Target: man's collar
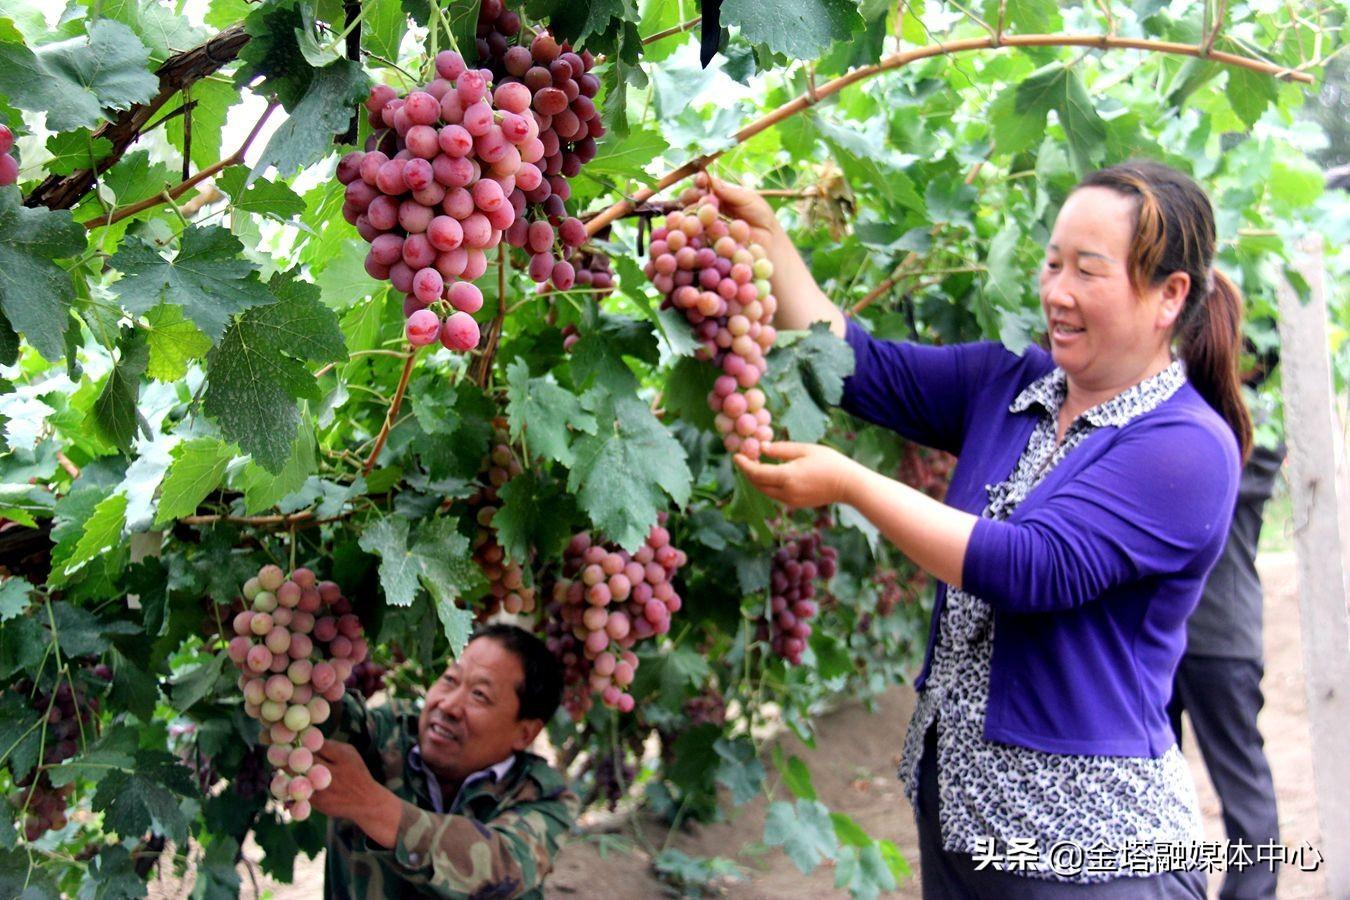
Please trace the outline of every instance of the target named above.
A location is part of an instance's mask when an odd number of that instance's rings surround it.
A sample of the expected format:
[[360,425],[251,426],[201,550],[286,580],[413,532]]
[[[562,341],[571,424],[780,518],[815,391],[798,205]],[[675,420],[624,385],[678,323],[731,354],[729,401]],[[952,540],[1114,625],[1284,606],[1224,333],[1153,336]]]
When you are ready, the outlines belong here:
[[[425,777],[434,811],[440,813],[445,811],[445,802],[441,784],[437,775],[426,766],[423,760],[419,745],[414,744],[407,755],[409,768]],[[472,785],[482,781],[497,782],[505,778],[516,758],[514,753],[497,763],[475,772],[466,777],[459,787],[459,794]],[[452,803],[451,808],[456,804]]]

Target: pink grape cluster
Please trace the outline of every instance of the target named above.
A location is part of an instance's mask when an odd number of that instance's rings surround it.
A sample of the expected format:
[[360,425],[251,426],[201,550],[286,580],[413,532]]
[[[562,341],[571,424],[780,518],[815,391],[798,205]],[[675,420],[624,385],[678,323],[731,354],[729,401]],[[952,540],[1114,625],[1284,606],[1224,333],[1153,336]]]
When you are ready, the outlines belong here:
[[18,179],[18,163],[11,154],[14,142],[14,136],[12,130],[7,126],[0,123],[0,186],[7,186],[15,184]]
[[486,251],[497,246],[525,207],[527,191],[545,182],[538,164],[546,154],[538,123],[530,111],[531,93],[523,84],[501,84],[493,88],[489,70],[468,69],[458,52],[444,51],[435,58],[436,79],[400,98],[389,85],[374,85],[365,105],[376,131],[367,142],[366,152],[349,152],[337,165],[337,179],[346,186],[343,215],[371,245],[364,267],[373,278],[387,279],[405,295],[406,335],[416,347],[440,341],[448,348],[465,352],[477,347],[481,334],[473,315],[483,307],[483,293],[473,284],[487,269]]
[[495,423],[492,447],[483,462],[482,477],[483,482],[468,503],[474,509],[478,528],[474,536],[472,557],[488,580],[491,600],[480,616],[485,619],[501,610],[513,615],[534,612],[536,599],[534,586],[526,584],[526,572],[520,561],[507,559],[504,549],[498,541],[492,521],[500,506],[499,490],[511,479],[523,472],[523,467],[510,446],[504,420]]
[[565,552],[562,578],[555,583],[546,615],[546,643],[563,664],[565,685],[564,705],[577,720],[591,707],[591,693],[599,694],[605,706],[631,713],[635,700],[628,692],[639,662],[631,649],[638,641],[669,632],[672,616],[683,603],[672,582],[676,573],[687,561],[687,555],[671,544],[668,530],[659,524],[652,528],[645,543],[634,553],[593,541],[588,532],[574,534]]
[[251,606],[235,615],[232,625],[235,636],[229,641],[228,655],[241,672],[238,683],[244,697],[244,712],[263,723],[258,741],[267,747],[266,760],[276,769],[269,786],[272,797],[283,802],[295,821],[310,816],[309,796],[331,784],[331,772],[314,758],[325,741],[319,727],[331,714],[330,704],[340,701],[353,668],[368,656],[368,647],[361,624],[338,585],[330,581],[319,582],[308,568],[297,568],[288,579],[279,567],[267,564],[243,584],[242,595]]
[[780,546],[772,560],[770,579],[770,604],[771,646],[774,652],[793,665],[799,665],[812,629],[809,623],[819,610],[815,601],[817,578],[827,582],[837,570],[837,551],[822,542],[819,531],[792,536]]
[[527,87],[544,152],[540,165],[546,178],[538,185],[524,189],[529,211],[506,234],[507,243],[530,252],[529,275],[537,283],[551,282],[558,290],[569,290],[576,281],[577,270],[567,257],[587,239],[581,220],[567,216],[566,202],[571,196],[569,181],[597,154],[597,139],[606,133],[594,100],[601,84],[591,70],[596,62],[590,51],[573,52],[569,44],[558,42],[546,29],[533,36],[528,45],[521,43],[521,17],[499,0],[484,0],[480,8],[477,43],[478,57],[499,84],[516,83]]
[[664,297],[662,307],[680,310],[701,342],[698,357],[713,362],[721,372],[708,396],[708,404],[716,413],[715,422],[727,451],[758,459],[764,444],[772,440],[771,417],[764,392],[757,386],[767,369],[766,355],[777,337],[771,321],[778,305],[768,283],[774,269],[763,247],[750,241],[751,229],[746,221],[721,217],[717,196],[691,191],[681,198],[686,208],[668,214],[663,225],[654,229],[645,273]]
[[[99,703],[97,698],[86,696],[84,692],[67,681],[61,681],[52,693],[36,690],[31,682],[23,681],[16,687],[27,695],[30,707],[46,716],[42,758],[43,768],[34,767],[23,776],[14,780],[15,787],[20,789],[9,796],[10,803],[23,814],[23,830],[27,841],[35,841],[48,831],[63,828],[67,823],[66,809],[76,785],[72,781],[58,788],[51,783],[47,767],[54,766],[76,755],[79,750],[82,733],[87,744],[93,740]],[[113,672],[105,665],[98,665],[92,671],[93,677],[110,682]]]

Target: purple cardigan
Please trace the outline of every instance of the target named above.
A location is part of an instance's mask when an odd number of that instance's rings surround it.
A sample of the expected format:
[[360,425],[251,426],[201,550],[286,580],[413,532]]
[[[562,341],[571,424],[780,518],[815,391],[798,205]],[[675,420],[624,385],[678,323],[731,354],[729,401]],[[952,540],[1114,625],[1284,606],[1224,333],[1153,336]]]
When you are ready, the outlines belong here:
[[[1204,580],[1223,547],[1239,481],[1239,452],[1232,430],[1188,383],[1166,401],[1122,427],[1100,427],[1064,458],[1004,522],[981,518],[972,533],[963,566],[963,588],[992,605],[995,622],[985,739],[1060,754],[1158,757],[1175,743],[1166,712],[1174,672],[1186,643],[1186,619],[1198,601]],[[842,407],[919,443],[960,456],[945,502],[979,517],[987,504],[986,488],[1007,478],[1025,448],[1041,411],[1009,412],[1010,403],[1028,384],[1055,366],[1047,352],[1032,346],[1021,357],[994,343],[933,347],[877,340],[850,320],[847,339],[856,356],[855,373],[846,381]],[[939,583],[923,670],[915,684],[921,689],[930,666],[947,585]]]

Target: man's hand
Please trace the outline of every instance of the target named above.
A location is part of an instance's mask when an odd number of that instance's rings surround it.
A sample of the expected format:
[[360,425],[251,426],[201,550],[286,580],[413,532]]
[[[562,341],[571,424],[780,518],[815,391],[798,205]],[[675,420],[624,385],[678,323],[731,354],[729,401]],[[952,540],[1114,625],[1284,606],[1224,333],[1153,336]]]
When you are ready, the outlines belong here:
[[397,796],[375,780],[358,751],[348,743],[328,739],[315,756],[330,770],[332,777],[330,786],[313,794],[310,800],[312,808],[329,816],[352,820],[371,840],[389,849],[396,843],[402,802]]
[[826,446],[789,442],[773,442],[764,447],[764,455],[783,461],[782,465],[769,465],[738,454],[733,459],[754,486],[772,499],[794,507],[817,507],[834,503],[847,503],[849,486],[858,466],[853,460]]

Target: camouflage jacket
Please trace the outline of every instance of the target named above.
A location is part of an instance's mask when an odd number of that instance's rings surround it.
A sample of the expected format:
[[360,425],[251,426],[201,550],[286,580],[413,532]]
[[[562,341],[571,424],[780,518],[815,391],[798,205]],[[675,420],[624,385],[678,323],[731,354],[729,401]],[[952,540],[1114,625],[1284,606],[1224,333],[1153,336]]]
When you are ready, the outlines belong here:
[[353,742],[376,779],[405,802],[396,845],[388,850],[370,841],[350,820],[328,820],[325,898],[489,898],[542,897],[542,883],[575,817],[577,802],[560,775],[539,756],[520,752],[503,779],[478,781],[445,802],[455,804],[443,814],[434,810],[426,772],[409,765],[409,752],[416,746],[418,714],[412,703],[396,702],[377,709],[366,709],[349,696],[344,702],[341,728],[335,737]]

